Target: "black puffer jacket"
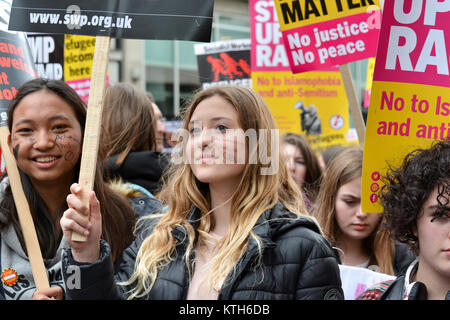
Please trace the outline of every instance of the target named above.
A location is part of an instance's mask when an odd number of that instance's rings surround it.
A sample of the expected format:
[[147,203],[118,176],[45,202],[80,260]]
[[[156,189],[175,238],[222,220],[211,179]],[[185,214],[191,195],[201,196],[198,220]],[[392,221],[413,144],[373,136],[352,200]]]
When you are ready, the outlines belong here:
[[[218,299],[257,300],[280,299],[288,300],[301,299],[343,299],[339,269],[330,244],[321,236],[317,225],[309,218],[292,219],[293,215],[279,203],[275,207],[267,211],[261,216],[253,230],[262,240],[264,248],[261,266],[254,268],[258,250],[255,242],[250,240],[247,251],[237,263],[235,277],[224,285],[219,294]],[[63,274],[65,280],[72,275],[67,273],[69,266],[78,264],[81,276],[81,289],[67,289],[66,296],[70,299],[109,299],[126,298],[125,292],[130,289],[115,285],[115,281],[126,281],[133,272],[137,252],[142,242],[151,233],[151,228],[140,234],[132,245],[124,251],[122,264],[115,278],[110,258],[109,249],[106,242],[101,243],[101,259],[91,264],[79,264],[72,259],[70,250],[65,251],[63,258]],[[175,228],[172,233],[179,243],[173,256],[175,260],[159,271],[157,280],[146,299],[167,300],[179,300],[186,299],[189,284],[187,267],[184,258],[187,242],[184,228]],[[192,209],[189,218],[195,229],[194,221],[198,221],[199,209]]]
[[124,182],[128,182],[136,184],[145,188],[153,194],[156,194],[162,183],[161,178],[164,172],[167,168],[169,164],[169,160],[167,156],[159,152],[153,151],[143,151],[139,152],[133,152],[129,153],[119,168],[116,163],[118,155],[108,158],[105,163],[105,177],[108,179],[114,179],[121,178]]

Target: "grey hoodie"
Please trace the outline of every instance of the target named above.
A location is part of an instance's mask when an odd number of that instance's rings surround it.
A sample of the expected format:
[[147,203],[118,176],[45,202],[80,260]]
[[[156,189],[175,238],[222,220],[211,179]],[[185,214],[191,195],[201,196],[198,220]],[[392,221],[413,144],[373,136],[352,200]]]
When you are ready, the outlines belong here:
[[[36,286],[34,281],[30,264],[28,258],[22,248],[19,240],[13,226],[10,225],[0,230],[1,244],[1,257],[0,266],[1,270],[0,299],[13,300],[27,300],[31,299],[36,289]],[[64,289],[64,285],[61,270],[61,256],[63,249],[70,247],[63,238],[56,253],[55,257],[48,259],[44,259],[44,263],[46,267],[50,286],[60,286]],[[15,284],[11,285],[7,285],[3,273],[7,268],[12,268],[16,273],[18,278]],[[5,190],[10,180],[6,177],[0,184],[0,202],[2,201]],[[0,211],[0,222],[6,222],[6,218],[3,212]]]
[[[9,268],[14,269],[18,276],[18,281],[14,286],[9,286],[0,281],[0,300],[5,299],[11,300],[16,299],[26,300],[32,298],[36,288],[28,258],[22,248],[13,226],[10,225],[0,231],[1,243],[1,259],[0,264],[1,272]],[[161,203],[151,195],[149,196],[141,193],[140,190],[135,190],[136,186],[130,185],[116,184],[118,185],[110,185],[113,190],[126,197],[130,202],[135,213],[138,218],[161,208]],[[63,237],[55,256],[51,259],[44,259],[44,263],[47,269],[48,278],[51,286],[61,286],[65,292],[65,286],[62,278],[61,265],[62,255],[63,251],[70,248],[70,245],[65,241]],[[8,177],[5,177],[0,183],[0,202],[2,201],[5,190],[9,183]],[[0,222],[6,222],[6,217],[0,209]]]

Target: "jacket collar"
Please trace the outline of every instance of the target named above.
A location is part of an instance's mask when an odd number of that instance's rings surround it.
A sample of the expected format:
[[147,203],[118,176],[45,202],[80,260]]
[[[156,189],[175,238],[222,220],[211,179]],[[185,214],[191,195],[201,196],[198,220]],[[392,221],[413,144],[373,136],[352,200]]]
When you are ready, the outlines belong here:
[[[198,227],[200,222],[201,215],[200,211],[197,207],[193,207],[190,211],[188,215],[187,221],[191,224],[195,231]],[[184,227],[180,225],[179,225],[171,231],[172,235],[181,243],[184,243],[187,239],[187,235],[186,231]]]
[[[280,222],[273,219],[281,218],[283,216],[289,217],[285,214],[280,214],[281,210],[285,210],[282,205],[279,201],[274,207],[264,212],[257,221],[253,229],[253,231],[262,241],[264,247],[271,247],[276,244],[272,241],[272,232],[271,227],[274,223],[278,223]],[[193,207],[189,212],[187,220],[196,231],[200,223],[201,213],[198,207]],[[181,226],[178,226],[172,230],[172,235],[180,242],[186,241],[186,233],[185,228]],[[257,244],[252,238],[249,242],[249,249],[251,249],[254,245],[256,248]]]
[[[262,243],[262,250],[268,248],[272,248],[276,246],[275,242],[272,240],[276,235],[301,224],[319,233],[321,231],[312,220],[303,218],[298,219],[281,204],[281,202],[277,202],[275,206],[263,213],[257,221],[252,230]],[[228,300],[231,294],[235,279],[238,279],[240,275],[253,258],[258,252],[259,245],[254,238],[250,237],[247,249],[241,259],[237,262],[235,272],[233,272],[233,279],[226,279],[225,284],[221,289],[218,298]],[[187,220],[195,230],[198,228],[201,216],[200,210],[194,206],[189,212]],[[184,227],[178,226],[172,230],[172,235],[182,244],[187,245],[187,235]]]
[[[406,273],[398,278],[396,280],[380,298],[380,299],[393,300],[428,300],[428,294],[427,289],[424,283],[418,281],[412,282],[415,276],[418,268],[418,258],[416,258],[409,266]],[[445,300],[450,300],[450,289],[446,295]]]

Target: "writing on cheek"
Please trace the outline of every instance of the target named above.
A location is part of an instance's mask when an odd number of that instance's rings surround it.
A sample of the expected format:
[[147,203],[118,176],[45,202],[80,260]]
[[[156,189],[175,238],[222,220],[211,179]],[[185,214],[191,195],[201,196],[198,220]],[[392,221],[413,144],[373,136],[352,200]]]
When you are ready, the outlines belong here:
[[74,152],[70,151],[69,151],[67,152],[66,152],[64,157],[66,161],[75,162],[77,161],[75,160],[77,160],[75,155]]
[[18,153],[20,146],[20,144],[18,144],[14,147],[13,148],[13,154],[16,160],[18,159]]
[[79,141],[70,135],[56,135],[55,140],[55,142],[67,139],[74,142],[78,144],[81,144],[80,141]]
[[[73,150],[76,148],[75,145],[76,144],[79,150],[81,144],[78,140],[69,135],[56,135],[55,139],[55,143],[58,148],[64,153],[64,158],[65,160],[73,163],[77,162],[78,158]],[[64,143],[63,140],[68,140],[68,142]]]

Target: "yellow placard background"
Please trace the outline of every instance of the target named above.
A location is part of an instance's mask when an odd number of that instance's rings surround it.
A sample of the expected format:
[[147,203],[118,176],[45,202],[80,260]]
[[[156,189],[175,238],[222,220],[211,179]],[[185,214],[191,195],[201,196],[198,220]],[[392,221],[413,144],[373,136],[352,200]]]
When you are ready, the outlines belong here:
[[372,57],[368,59],[367,73],[366,76],[366,90],[371,90],[372,85],[373,81],[374,70],[375,66],[375,57]]
[[[450,116],[442,107],[438,112],[437,107],[438,97],[441,97],[441,104],[449,103],[446,108],[450,110],[450,89],[436,86],[374,81],[372,87],[365,139],[362,190],[362,211],[367,212],[382,212],[382,208],[379,203],[378,194],[383,184],[378,176],[385,176],[389,165],[395,168],[400,165],[405,155],[414,149],[430,147],[433,142],[447,136],[450,132]],[[416,100],[415,107],[416,113],[412,110],[414,94]],[[387,109],[388,101],[392,102],[392,110]],[[428,103],[428,111],[425,110]],[[383,98],[383,106],[381,110]]]
[[70,81],[90,78],[91,76],[95,47],[95,37],[79,35],[65,35],[64,65],[64,76],[66,81]]
[[[280,26],[280,30],[284,31],[288,30],[321,22],[328,21],[352,15],[373,11],[375,5],[380,8],[379,0],[366,1],[353,1],[354,5],[361,5],[357,8],[349,9],[347,0],[313,0],[309,1],[301,0],[274,0]],[[281,7],[282,4],[288,4],[291,12],[293,12],[293,3],[297,3],[300,4],[303,20],[287,23],[285,23]],[[342,3],[342,11],[338,11],[337,2]],[[322,3],[326,6],[326,10],[327,14],[324,14]],[[305,12],[310,12],[307,19],[305,19]],[[371,2],[375,3],[372,6]],[[316,11],[319,15],[315,14]]]
[[[341,145],[345,146],[358,145],[358,141],[348,141],[346,137],[349,131],[349,119],[348,102],[340,71],[318,71],[296,74],[295,75],[288,71],[264,72],[252,71],[252,83],[253,89],[261,95],[269,107],[276,121],[281,134],[288,132],[298,133],[306,136],[310,143],[312,148],[318,153],[333,145]],[[306,135],[305,131],[301,131],[301,124],[300,115],[302,111],[293,107],[301,100],[305,106],[314,105],[318,110],[318,115],[321,121],[322,134],[318,135]],[[331,118],[336,119],[335,115],[339,115],[339,121],[342,121],[342,126],[338,129],[333,129],[330,125]],[[314,84],[317,78],[326,79],[333,79],[332,83],[337,83],[337,85],[326,85]]]

